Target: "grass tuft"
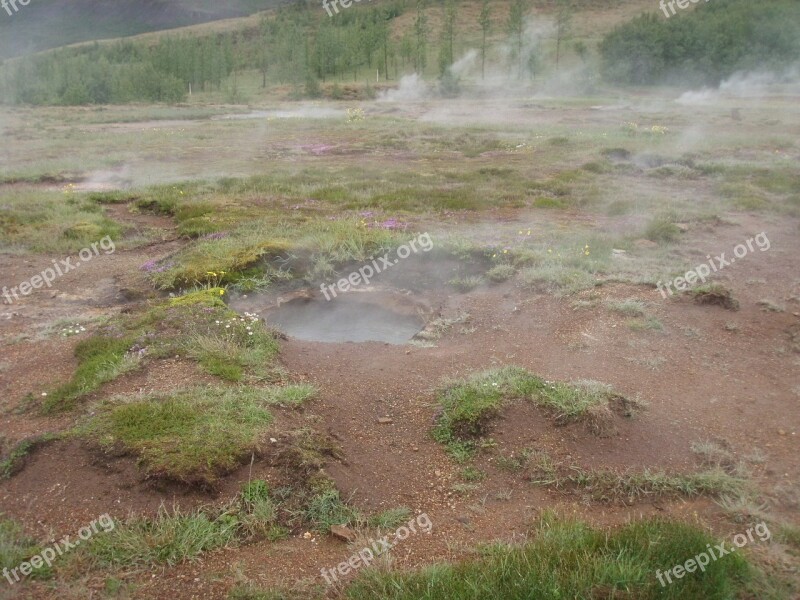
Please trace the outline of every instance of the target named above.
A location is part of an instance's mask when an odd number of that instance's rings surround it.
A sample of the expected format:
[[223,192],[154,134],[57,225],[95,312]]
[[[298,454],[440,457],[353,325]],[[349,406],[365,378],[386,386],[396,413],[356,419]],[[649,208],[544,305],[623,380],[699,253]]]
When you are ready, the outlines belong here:
[[219,477],[234,470],[253,452],[272,421],[272,416],[266,409],[273,392],[252,388],[219,388],[207,387],[180,391],[169,395],[119,398],[98,405],[96,413],[82,429],[82,434],[92,440],[106,451],[136,456],[146,476],[173,480],[207,487],[215,484]]

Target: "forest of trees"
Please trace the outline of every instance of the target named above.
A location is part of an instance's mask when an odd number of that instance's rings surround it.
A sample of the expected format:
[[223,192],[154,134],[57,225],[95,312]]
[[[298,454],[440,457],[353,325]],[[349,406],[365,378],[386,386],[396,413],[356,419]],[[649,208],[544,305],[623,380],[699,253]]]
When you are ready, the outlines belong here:
[[736,71],[752,69],[778,69],[800,61],[800,3],[796,0],[771,0],[767,2],[754,2],[750,0],[716,0],[707,4],[701,3],[694,12],[666,19],[661,15],[644,15],[618,27],[606,36],[600,46],[603,73],[606,78],[617,83],[643,85],[677,82],[696,84],[717,84]]

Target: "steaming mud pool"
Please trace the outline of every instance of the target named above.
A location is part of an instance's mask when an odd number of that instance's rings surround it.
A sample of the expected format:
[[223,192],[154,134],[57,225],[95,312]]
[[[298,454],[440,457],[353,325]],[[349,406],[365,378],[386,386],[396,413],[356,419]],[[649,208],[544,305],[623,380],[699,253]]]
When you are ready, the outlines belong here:
[[312,297],[299,292],[287,301],[275,300],[259,293],[232,299],[229,306],[238,312],[256,313],[266,320],[267,324],[286,335],[299,340],[334,343],[375,341],[399,345],[405,344],[424,328],[426,323],[425,310],[419,303],[400,293],[382,292],[344,294],[329,301],[320,296]]

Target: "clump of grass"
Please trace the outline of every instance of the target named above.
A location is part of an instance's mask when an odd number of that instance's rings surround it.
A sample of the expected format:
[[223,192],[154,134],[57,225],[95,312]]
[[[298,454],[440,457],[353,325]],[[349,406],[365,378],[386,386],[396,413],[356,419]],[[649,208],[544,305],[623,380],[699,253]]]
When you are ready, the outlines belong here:
[[657,243],[672,243],[679,239],[681,232],[680,228],[674,223],[670,217],[666,216],[659,216],[650,221],[644,233],[644,238]]
[[405,507],[392,508],[370,517],[367,522],[370,527],[387,530],[394,529],[407,522],[412,517],[412,511]]
[[594,274],[586,270],[554,262],[547,262],[526,268],[520,272],[520,279],[525,287],[547,291],[555,291],[566,294],[574,293],[595,287],[599,283]]
[[788,524],[782,524],[778,526],[776,538],[782,543],[789,545],[796,551],[800,550],[800,527]]
[[786,311],[785,307],[779,305],[767,299],[763,299],[756,303],[761,307],[763,311],[768,312],[781,313]]
[[237,520],[225,514],[213,517],[201,511],[184,513],[176,509],[171,514],[162,506],[155,519],[135,517],[123,523],[117,523],[113,530],[94,536],[82,549],[83,555],[94,567],[107,567],[133,570],[160,565],[173,566],[196,557],[205,552],[232,544],[236,539]]
[[240,522],[240,529],[246,537],[251,538],[257,536],[265,537],[271,541],[282,538],[286,535],[286,530],[278,524],[278,504],[271,496],[268,483],[263,480],[253,480],[244,485],[240,493],[240,500],[241,510],[237,516]]
[[186,390],[161,396],[118,398],[98,405],[96,413],[82,429],[82,434],[95,442],[106,451],[134,455],[147,477],[163,478],[195,485],[212,486],[223,475],[238,467],[254,449],[272,421],[272,416],[265,408],[269,403],[269,392],[253,388],[218,388],[209,387]]
[[738,301],[733,296],[731,291],[723,285],[718,283],[712,283],[697,287],[690,292],[696,303],[704,305],[718,305],[728,310],[738,310],[740,306]]
[[469,483],[477,482],[482,480],[486,477],[486,473],[472,466],[466,466],[461,469],[460,476],[463,481]]
[[79,362],[79,366],[71,381],[57,388],[45,398],[42,408],[46,414],[72,408],[79,399],[96,390],[103,384],[139,367],[142,359],[138,354],[128,352],[134,341],[131,337],[110,337],[106,335],[99,335],[82,341],[76,346],[75,355]]
[[495,283],[501,283],[515,276],[516,270],[512,265],[506,264],[498,264],[493,267],[486,273],[486,277],[491,281]]
[[741,493],[747,484],[745,480],[732,476],[721,469],[715,468],[695,473],[683,474],[675,474],[659,471],[645,470],[641,472],[618,473],[604,470],[581,470],[573,467],[573,473],[567,475],[567,481],[586,491],[596,500],[607,501],[623,499],[628,502],[645,497],[666,497],[682,495],[692,497],[703,495],[717,497],[733,494]]
[[469,313],[461,312],[452,317],[447,317],[441,316],[431,321],[426,325],[425,329],[416,334],[414,341],[426,341],[437,340],[451,330],[454,325],[469,322],[470,318]]
[[718,467],[722,468],[729,472],[733,471],[738,463],[733,453],[726,447],[719,443],[710,441],[696,442],[691,445],[691,450],[700,460],[704,465]]
[[57,438],[56,434],[46,434],[27,438],[22,440],[14,446],[0,463],[0,480],[9,478],[21,471],[30,453]]
[[303,405],[317,395],[317,390],[312,384],[292,384],[283,386],[274,386],[266,389],[266,403],[274,405],[295,408]]
[[465,276],[452,279],[447,283],[461,292],[465,293],[483,285],[484,279],[479,276]]
[[[22,562],[27,561],[33,556],[38,554],[42,549],[41,545],[35,540],[24,534],[21,526],[14,521],[0,516],[0,569],[7,569],[11,570],[19,566]],[[34,569],[28,577],[36,579],[46,579],[52,576],[52,569],[44,563],[40,568]]]
[[525,469],[533,453],[531,450],[526,448],[521,451],[517,454],[512,453],[509,456],[499,455],[496,460],[498,468],[511,472],[519,472]]
[[644,302],[636,299],[627,299],[623,301],[614,301],[607,304],[608,308],[614,312],[630,317],[644,317],[646,306]]
[[655,331],[663,331],[664,327],[662,322],[654,316],[648,316],[647,318],[639,319],[631,319],[627,321],[628,327],[633,331],[644,331],[648,330]]
[[464,459],[477,449],[476,439],[486,434],[492,419],[497,416],[504,403],[514,399],[526,399],[551,411],[560,424],[585,419],[595,433],[602,433],[611,415],[610,401],[619,401],[626,406],[632,407],[633,403],[613,393],[609,386],[591,381],[580,381],[571,383],[549,382],[518,367],[508,366],[475,374],[466,379],[450,383],[439,393],[440,411],[433,433],[435,439],[446,445],[451,456]]
[[224,320],[217,320],[213,323],[202,323],[197,325],[197,330],[188,336],[184,343],[185,352],[210,373],[228,381],[237,382],[242,380],[247,372],[251,372],[258,377],[265,378],[269,373],[272,360],[278,352],[278,344],[274,336],[258,318],[254,317],[235,317]]
[[82,197],[68,190],[61,192],[22,188],[3,196],[4,209],[0,215],[0,251],[17,251],[21,249],[46,254],[57,254],[63,256],[75,253],[108,236],[116,242],[120,239],[122,228],[119,224],[105,216],[98,204],[84,201]]
[[313,496],[309,501],[303,515],[305,519],[315,530],[325,533],[329,532],[332,525],[347,525],[361,523],[363,519],[359,511],[349,505],[341,499],[339,491],[335,489],[328,489]]
[[713,561],[704,572],[674,580],[673,584],[663,587],[655,576],[657,570],[666,571],[718,541],[697,526],[658,518],[652,518],[631,523],[609,531],[597,530],[578,520],[558,517],[549,511],[542,518],[531,535],[531,540],[522,545],[496,544],[485,549],[479,557],[457,564],[439,564],[416,571],[404,572],[373,570],[362,572],[357,580],[345,590],[345,597],[351,600],[412,600],[423,597],[432,600],[455,598],[500,598],[518,600],[529,598],[533,589],[539,600],[556,600],[564,598],[627,597],[644,600],[696,598],[723,600],[745,594],[760,576],[742,555],[730,556],[731,560]]

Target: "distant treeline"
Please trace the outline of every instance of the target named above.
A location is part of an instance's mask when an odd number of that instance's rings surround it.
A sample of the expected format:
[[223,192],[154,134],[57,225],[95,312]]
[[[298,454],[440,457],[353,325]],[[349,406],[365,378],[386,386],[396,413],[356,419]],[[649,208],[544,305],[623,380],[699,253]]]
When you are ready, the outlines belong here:
[[612,82],[642,85],[676,82],[717,84],[738,70],[784,67],[800,61],[800,2],[796,0],[713,0],[699,4],[696,10],[679,12],[667,19],[661,12],[656,15],[643,15],[618,27],[606,36],[600,46],[603,75]]
[[[247,74],[252,88],[256,76],[262,85],[290,84],[297,94],[315,98],[321,93],[320,83],[373,80],[377,72],[382,79],[394,79],[411,70],[428,75],[436,73],[452,92],[459,84],[448,68],[458,56],[457,0],[386,0],[344,9],[330,18],[317,0],[297,0],[252,27],[236,31],[187,35],[162,35],[157,42],[143,40],[85,44],[0,63],[0,102],[11,104],[50,105],[111,104],[133,102],[181,102],[191,93],[224,90],[229,101],[238,102],[241,77]],[[644,85],[680,80],[684,82],[717,82],[739,69],[782,66],[800,59],[800,0],[772,0],[758,4],[749,0],[714,0],[668,18],[662,14],[641,16],[611,31],[599,46],[602,70],[608,81]],[[575,0],[555,0],[554,33],[548,38],[549,50],[529,40],[525,24],[532,0],[511,0],[510,11],[496,18],[496,3],[485,0],[473,26],[481,32],[480,54],[482,71],[486,63],[488,34],[505,33],[507,69],[519,79],[538,77],[545,57],[557,68],[568,49],[585,63],[591,53],[582,40],[570,43]],[[407,13],[402,30],[394,26],[397,18]],[[429,11],[435,9],[436,27],[430,25]],[[337,85],[328,92],[335,96]]]

